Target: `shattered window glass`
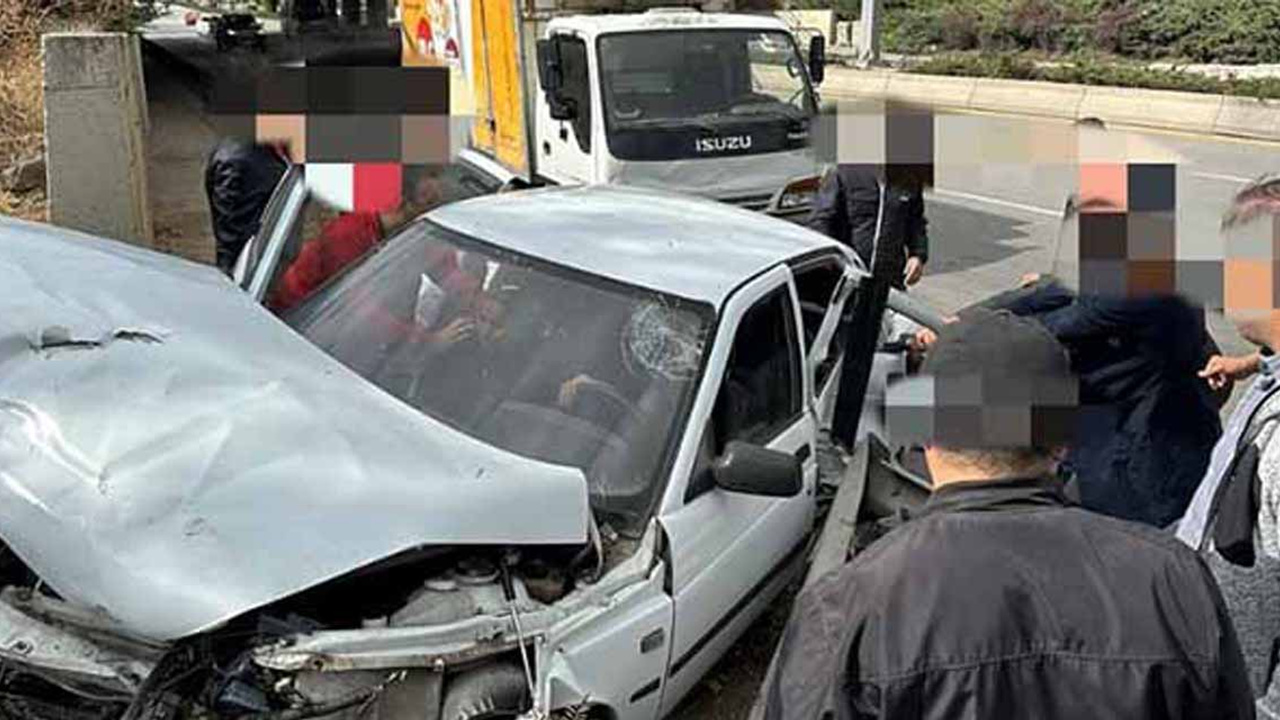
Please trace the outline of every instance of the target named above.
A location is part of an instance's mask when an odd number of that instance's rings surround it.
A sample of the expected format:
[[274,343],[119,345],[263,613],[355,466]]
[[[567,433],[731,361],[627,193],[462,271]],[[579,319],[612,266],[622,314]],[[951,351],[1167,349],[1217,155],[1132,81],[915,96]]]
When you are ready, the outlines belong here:
[[534,459],[580,468],[588,480],[593,508],[621,532],[640,531],[662,486],[662,479],[699,376],[713,313],[711,307],[611,281],[507,252],[420,221],[406,229],[358,267],[325,287],[285,319],[318,346],[383,389],[426,414],[493,445]]

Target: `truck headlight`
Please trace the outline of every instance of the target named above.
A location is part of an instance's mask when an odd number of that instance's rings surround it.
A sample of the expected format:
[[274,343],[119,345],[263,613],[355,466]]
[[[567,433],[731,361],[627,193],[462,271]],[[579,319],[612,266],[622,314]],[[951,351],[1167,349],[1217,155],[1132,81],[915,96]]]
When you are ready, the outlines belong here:
[[819,187],[820,177],[814,176],[791,182],[784,188],[779,196],[776,206],[778,211],[789,211],[811,206],[814,201]]

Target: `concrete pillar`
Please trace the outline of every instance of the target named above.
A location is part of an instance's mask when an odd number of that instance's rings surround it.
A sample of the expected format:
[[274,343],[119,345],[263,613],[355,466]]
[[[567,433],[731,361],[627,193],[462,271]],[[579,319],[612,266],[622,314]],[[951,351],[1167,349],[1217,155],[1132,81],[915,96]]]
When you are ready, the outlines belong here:
[[45,126],[45,143],[47,162],[49,217],[52,223],[148,247],[154,243],[148,201],[144,139],[146,119],[138,37],[122,33],[56,33],[43,35]]
[[881,0],[862,0],[860,20],[862,35],[860,45],[859,64],[865,67],[879,64],[880,58],[879,28],[882,14]]

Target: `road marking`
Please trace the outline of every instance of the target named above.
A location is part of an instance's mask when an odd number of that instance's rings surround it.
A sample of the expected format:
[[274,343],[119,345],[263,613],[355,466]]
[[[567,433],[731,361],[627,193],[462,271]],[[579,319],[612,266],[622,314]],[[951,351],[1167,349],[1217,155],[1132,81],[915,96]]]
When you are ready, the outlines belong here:
[[1224,174],[1203,172],[1193,172],[1189,174],[1194,177],[1198,177],[1207,179],[1218,180],[1240,184],[1246,184],[1254,181],[1252,178],[1248,178],[1237,176]]
[[932,194],[936,196],[966,200],[1014,209],[1029,213],[1057,219],[1062,217],[1062,211],[985,196],[944,189],[934,188]]

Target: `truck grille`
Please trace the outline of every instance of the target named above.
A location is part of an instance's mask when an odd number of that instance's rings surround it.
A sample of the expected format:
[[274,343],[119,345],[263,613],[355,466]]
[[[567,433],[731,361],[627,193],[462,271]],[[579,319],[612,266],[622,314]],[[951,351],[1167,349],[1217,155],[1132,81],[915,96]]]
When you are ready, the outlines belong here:
[[762,211],[767,208],[772,198],[772,194],[742,196],[734,198],[728,198],[723,201],[749,210]]

